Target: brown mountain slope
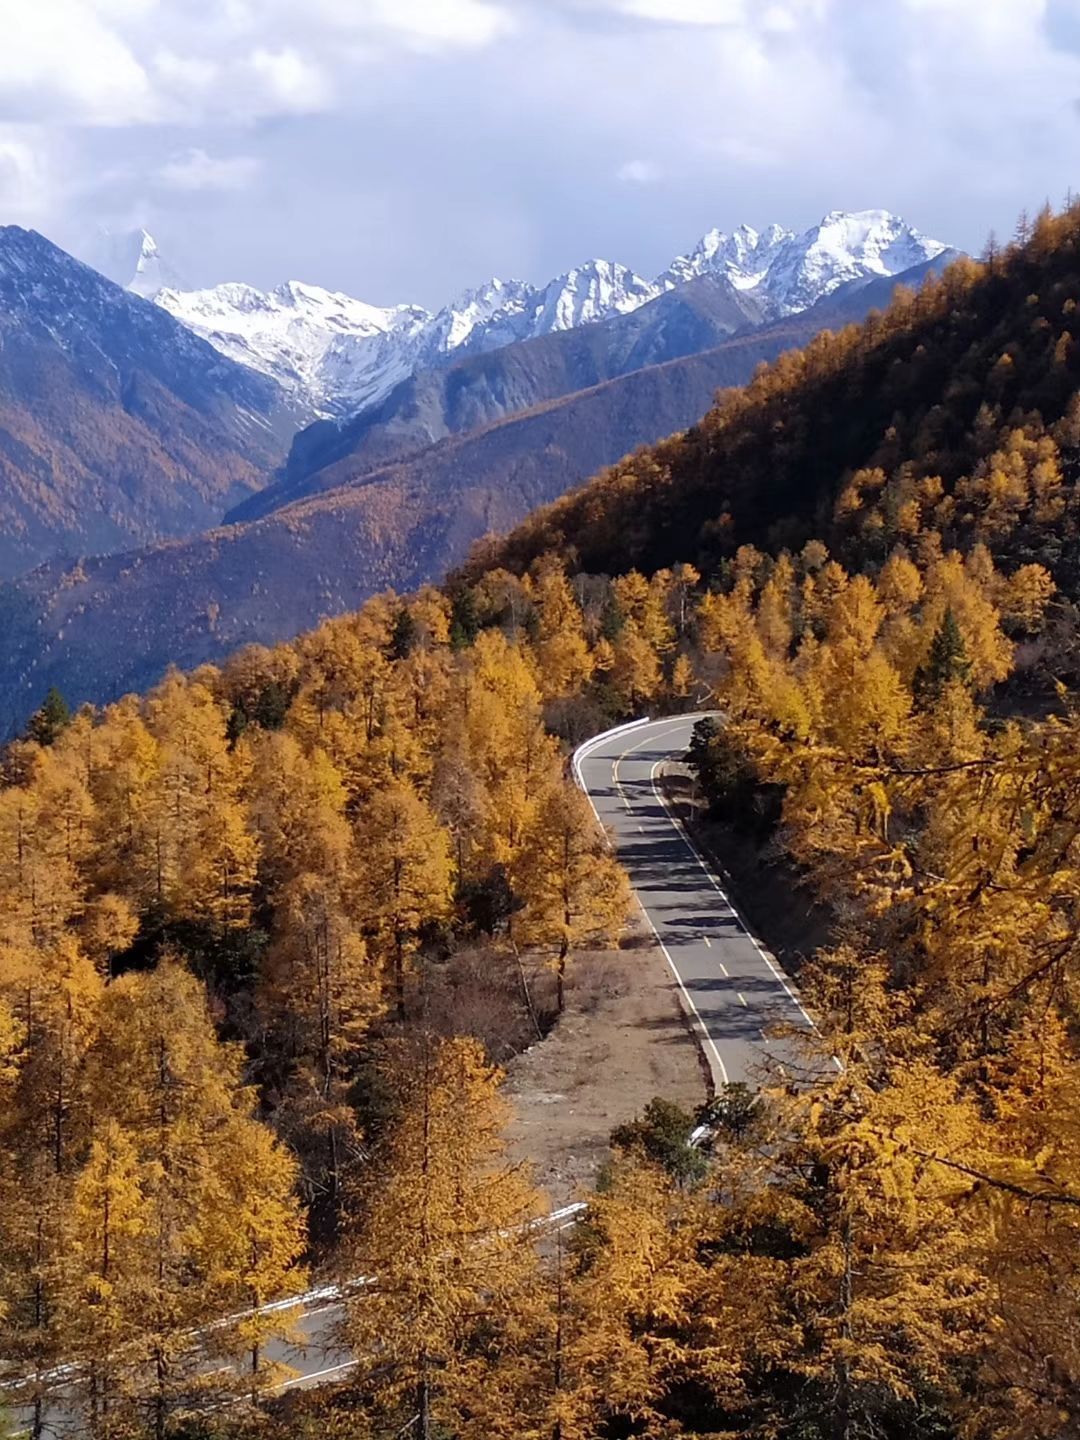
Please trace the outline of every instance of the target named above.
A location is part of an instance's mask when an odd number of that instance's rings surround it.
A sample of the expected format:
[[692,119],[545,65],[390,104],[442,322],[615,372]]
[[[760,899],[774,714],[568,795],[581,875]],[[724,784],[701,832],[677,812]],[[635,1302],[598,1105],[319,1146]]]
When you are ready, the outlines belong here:
[[103,700],[150,683],[172,662],[187,667],[218,657],[247,642],[268,643],[288,637],[390,585],[402,591],[439,577],[465,557],[471,544],[487,532],[507,530],[532,510],[656,435],[689,425],[706,409],[718,387],[745,379],[760,360],[806,338],[808,322],[792,321],[769,332],[732,341],[712,352],[640,371],[430,448],[410,461],[381,469],[245,525],[224,527],[193,539],[71,565],[53,563],[0,588],[0,726],[18,725],[50,684],[57,684],[72,701]]
[[198,531],[218,521],[229,505],[260,488],[283,446],[275,427],[288,421],[277,386],[224,358],[158,308],[124,291],[33,232],[0,227],[0,576],[15,574],[54,556],[107,552]]

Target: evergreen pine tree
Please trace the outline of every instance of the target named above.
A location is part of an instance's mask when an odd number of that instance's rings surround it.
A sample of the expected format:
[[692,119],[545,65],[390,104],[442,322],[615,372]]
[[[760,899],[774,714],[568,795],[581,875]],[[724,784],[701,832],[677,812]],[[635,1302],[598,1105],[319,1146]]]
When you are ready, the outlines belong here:
[[931,704],[938,699],[946,686],[952,681],[968,682],[973,667],[968,657],[964,639],[951,607],[946,610],[932,641],[926,664],[916,671],[914,687],[917,699],[923,704]]
[[25,737],[45,747],[51,746],[71,720],[71,710],[63,696],[56,687],[52,686],[48,691],[42,704],[29,721]]

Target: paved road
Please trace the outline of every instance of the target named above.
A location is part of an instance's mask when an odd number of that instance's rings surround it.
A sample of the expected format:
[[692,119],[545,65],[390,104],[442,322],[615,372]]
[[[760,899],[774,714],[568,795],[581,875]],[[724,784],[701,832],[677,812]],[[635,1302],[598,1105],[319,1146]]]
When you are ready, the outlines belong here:
[[601,736],[580,747],[574,758],[575,773],[611,838],[647,919],[666,956],[699,1032],[716,1083],[759,1080],[766,1069],[796,1059],[792,1039],[768,1033],[779,1022],[806,1028],[811,1024],[779,966],[752,936],[661,795],[657,778],[662,765],[683,759],[699,714],[638,723]]

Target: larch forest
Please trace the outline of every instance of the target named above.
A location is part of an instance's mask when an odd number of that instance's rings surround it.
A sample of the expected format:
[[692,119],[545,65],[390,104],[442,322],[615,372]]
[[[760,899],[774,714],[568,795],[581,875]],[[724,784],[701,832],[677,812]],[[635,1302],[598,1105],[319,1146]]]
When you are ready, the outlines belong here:
[[[7,1403],[35,1425],[59,1367],[78,1367],[78,1433],[105,1437],[560,1440],[744,1436],[767,1440],[1055,1440],[1080,1432],[1080,1067],[1077,1063],[1080,893],[1080,206],[1022,223],[1015,239],[897,296],[889,309],[766,366],[689,431],[635,455],[475,554],[444,588],[380,598],[294,642],[167,678],[151,693],[73,714],[52,694],[4,755],[0,801],[0,1323]],[[778,856],[829,917],[830,936],[794,977],[811,1016],[802,1074],[719,1091],[702,1111],[703,1145],[663,1097],[614,1134],[608,1164],[579,1224],[551,1235],[547,1199],[507,1150],[494,994],[520,1002],[522,1049],[553,1026],[582,949],[617,942],[630,917],[630,890],[565,762],[571,745],[629,716],[702,709],[719,717],[698,727],[690,760],[712,815]],[[298,1321],[288,1300],[312,1284],[357,1278],[343,1327],[356,1364],[337,1384],[280,1396],[284,1369],[265,1352]],[[205,1364],[186,1365],[196,1334]]]

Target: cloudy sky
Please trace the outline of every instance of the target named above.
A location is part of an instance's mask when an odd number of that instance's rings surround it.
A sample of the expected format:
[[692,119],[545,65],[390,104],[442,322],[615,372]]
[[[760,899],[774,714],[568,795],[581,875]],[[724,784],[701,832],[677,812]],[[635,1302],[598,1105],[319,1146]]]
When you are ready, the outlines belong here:
[[0,0],[0,221],[32,225],[74,249],[98,226],[147,225],[190,284],[240,278],[268,286],[290,276],[343,289],[380,303],[409,299],[432,305],[496,272],[540,280],[594,254],[618,258],[651,276],[713,225],[809,225],[831,208],[887,207],[948,242],[979,250],[992,227],[1007,235],[1020,209],[1060,200],[1080,176],[1080,0]]

